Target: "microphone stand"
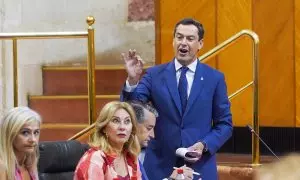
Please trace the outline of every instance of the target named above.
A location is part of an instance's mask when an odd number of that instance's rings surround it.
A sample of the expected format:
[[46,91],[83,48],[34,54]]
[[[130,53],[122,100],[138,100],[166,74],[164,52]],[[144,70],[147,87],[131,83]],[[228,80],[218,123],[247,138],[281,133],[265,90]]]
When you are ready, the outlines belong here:
[[267,147],[268,150],[279,160],[281,160],[279,158],[271,149],[261,138],[254,130],[250,125],[247,125],[247,127],[251,132],[252,133],[259,138],[259,140],[263,143],[265,147]]

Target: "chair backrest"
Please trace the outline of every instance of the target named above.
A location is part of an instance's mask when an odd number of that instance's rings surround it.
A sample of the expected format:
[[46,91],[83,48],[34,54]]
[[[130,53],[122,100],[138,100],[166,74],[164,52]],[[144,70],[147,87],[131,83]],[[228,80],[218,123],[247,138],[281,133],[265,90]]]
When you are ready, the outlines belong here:
[[74,140],[68,141],[58,141],[40,142],[39,144],[40,156],[38,165],[39,177],[40,180],[72,180],[76,166],[82,156],[90,147],[86,144],[82,144],[78,141]]

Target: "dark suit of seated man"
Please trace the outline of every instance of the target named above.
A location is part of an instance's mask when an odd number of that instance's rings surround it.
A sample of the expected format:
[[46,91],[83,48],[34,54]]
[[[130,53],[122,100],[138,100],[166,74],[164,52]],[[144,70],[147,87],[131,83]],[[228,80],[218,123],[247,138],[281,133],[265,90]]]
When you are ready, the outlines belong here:
[[[149,180],[143,165],[145,153],[145,149],[146,149],[150,140],[155,137],[154,130],[155,125],[156,123],[156,119],[158,116],[158,114],[155,108],[150,104],[142,103],[138,101],[131,101],[130,104],[133,108],[135,112],[137,121],[138,138],[141,146],[142,150],[139,156],[140,169],[142,173],[142,180]],[[193,173],[192,175],[193,170],[191,168],[184,166],[182,168],[184,172],[186,179],[189,180],[193,178]],[[175,170],[174,170],[170,177],[170,179],[174,179],[177,175],[177,171]]]

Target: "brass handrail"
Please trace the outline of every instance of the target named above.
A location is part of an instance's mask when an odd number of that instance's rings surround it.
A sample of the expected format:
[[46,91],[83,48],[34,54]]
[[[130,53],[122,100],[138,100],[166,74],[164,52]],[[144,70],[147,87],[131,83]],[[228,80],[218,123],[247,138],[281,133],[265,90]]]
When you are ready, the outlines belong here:
[[94,123],[90,125],[84,129],[74,135],[70,138],[67,140],[75,140],[79,138],[90,131],[93,130],[94,126],[95,128],[95,123]]
[[14,107],[18,106],[18,70],[17,65],[18,67],[17,54],[17,39],[45,39],[66,38],[87,38],[88,42],[88,54],[87,58],[88,64],[88,72],[87,70],[88,78],[88,92],[89,120],[89,124],[92,124],[96,116],[95,105],[95,58],[94,35],[94,29],[92,26],[95,21],[94,17],[88,16],[86,20],[88,27],[87,31],[81,32],[40,32],[18,33],[0,33],[0,40],[13,40],[13,81],[14,103]]
[[246,85],[242,87],[227,97],[230,99],[230,100],[235,97],[239,94],[243,92],[245,90],[252,85],[253,85],[253,81],[250,82]]
[[[245,36],[250,37],[253,43],[252,46],[253,50],[252,54],[253,68],[253,83],[252,81],[254,87],[253,90],[253,126],[255,131],[259,134],[259,126],[258,109],[259,111],[258,104],[258,65],[259,55],[258,57],[259,49],[259,39],[258,35],[254,32],[249,30],[243,30],[238,33],[234,35],[220,44],[209,51],[198,58],[203,63],[207,61],[211,58],[218,54],[234,43],[235,43],[238,38]],[[252,164],[257,166],[260,162],[259,140],[253,133],[252,136]]]
[[69,38],[87,38],[88,32],[81,32],[77,31],[79,32],[36,32],[18,33],[0,33],[0,39],[4,40],[19,39],[50,39]]
[[18,68],[17,51],[17,40],[15,39],[13,39],[13,84],[14,90],[13,88],[14,98],[14,106],[15,108],[18,104]]

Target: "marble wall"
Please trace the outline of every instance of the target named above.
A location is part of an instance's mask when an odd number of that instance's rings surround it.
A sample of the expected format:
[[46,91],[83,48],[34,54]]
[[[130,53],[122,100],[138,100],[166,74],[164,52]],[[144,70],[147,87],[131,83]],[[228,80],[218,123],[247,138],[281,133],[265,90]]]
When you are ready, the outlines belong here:
[[[0,32],[37,32],[60,31],[81,31],[86,30],[87,26],[85,20],[88,15],[94,16],[96,20],[94,25],[95,31],[95,43],[97,64],[122,64],[119,53],[127,51],[130,47],[138,50],[147,63],[153,63],[155,55],[154,50],[155,39],[154,20],[154,11],[153,0],[117,0],[107,1],[89,0],[62,0],[58,1],[38,0],[0,0]],[[73,64],[80,64],[85,62],[87,51],[85,39],[69,39],[59,40],[20,40],[18,44],[19,54],[19,99],[20,105],[27,105],[26,94],[42,95],[42,78],[41,65],[62,64],[70,63]],[[12,71],[12,45],[11,41],[1,41],[0,46],[0,99],[0,111],[13,106]]]
[[129,0],[128,15],[128,21],[132,22],[133,21],[149,21],[154,20],[154,0]]

